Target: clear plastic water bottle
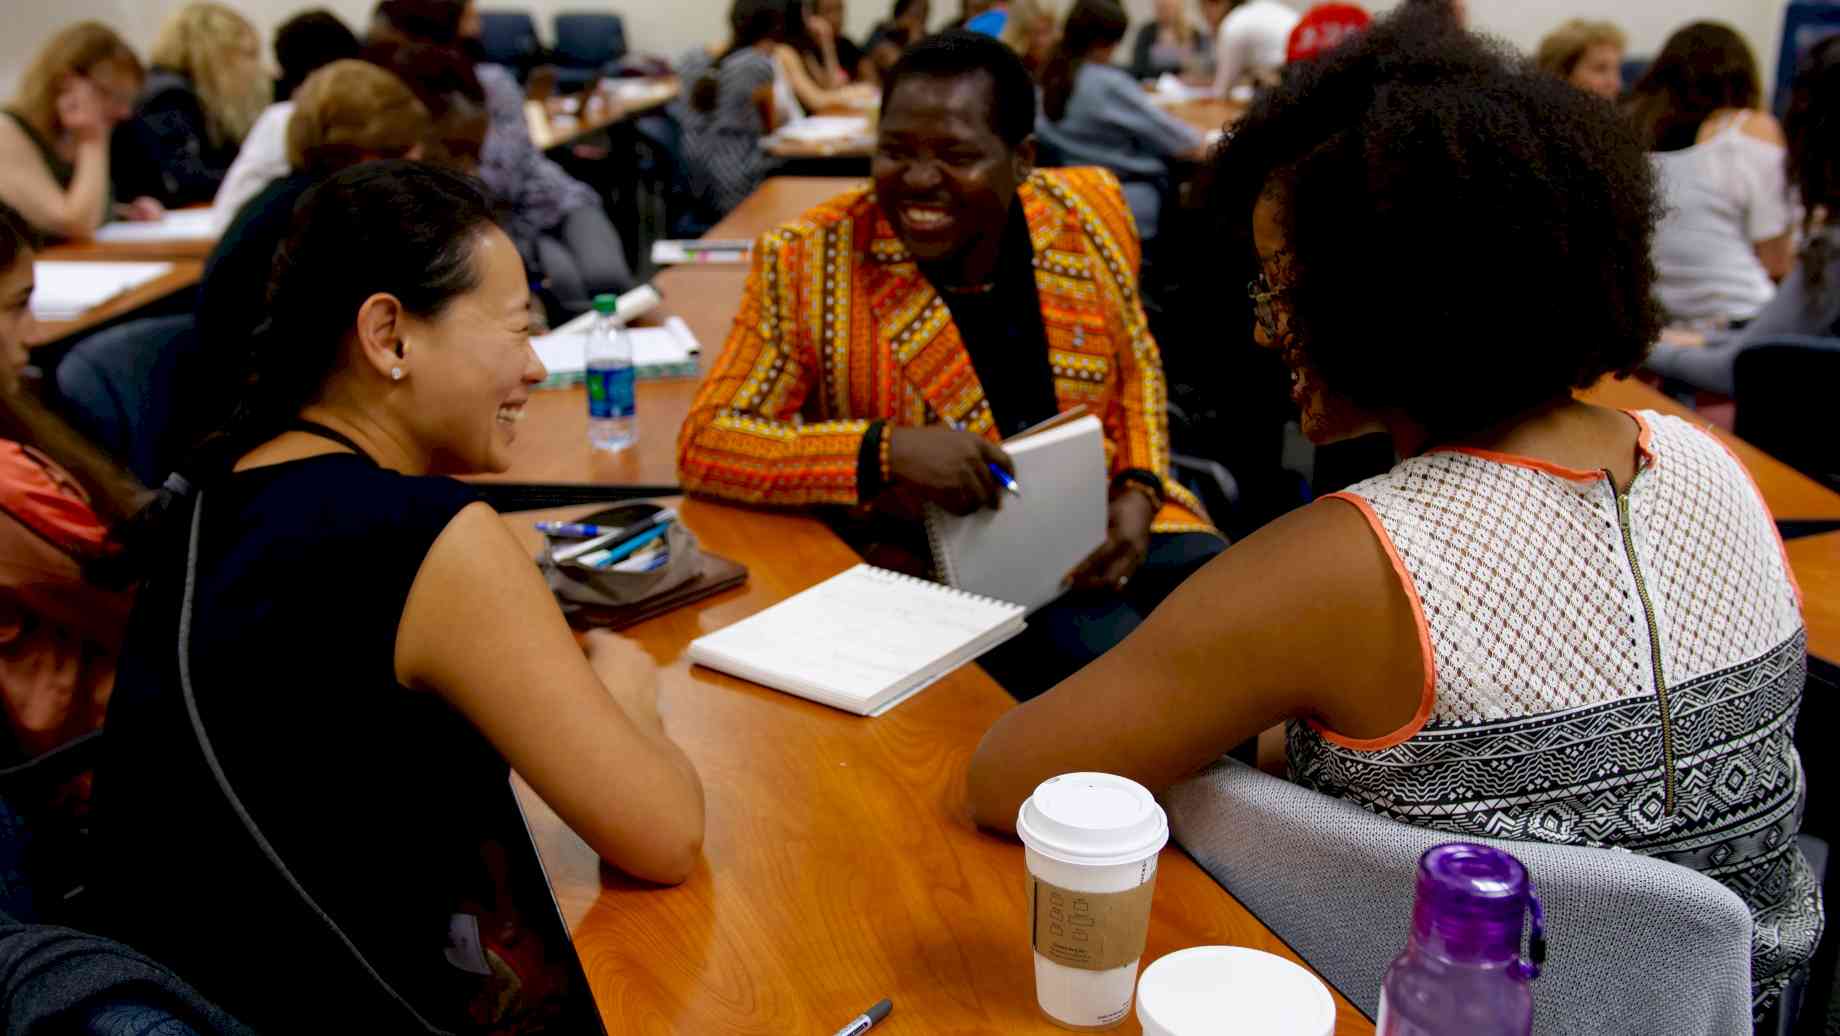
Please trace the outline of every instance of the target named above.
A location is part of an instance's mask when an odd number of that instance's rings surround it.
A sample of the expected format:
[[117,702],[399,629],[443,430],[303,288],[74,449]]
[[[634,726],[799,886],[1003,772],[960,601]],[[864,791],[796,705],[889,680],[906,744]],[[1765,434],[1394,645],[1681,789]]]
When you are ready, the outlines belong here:
[[592,300],[597,315],[591,326],[586,341],[586,383],[588,399],[588,439],[592,448],[613,452],[622,450],[634,444],[638,437],[635,401],[636,372],[631,341],[616,319],[617,296],[602,293]]
[[[1532,981],[1538,976],[1545,954],[1542,907],[1524,866],[1510,854],[1485,846],[1452,842],[1427,851],[1419,861],[1412,931],[1404,952],[1392,963],[1384,979],[1377,1022],[1377,1036],[1529,1036],[1532,1025]],[[1531,913],[1530,959],[1521,957],[1522,916]]]

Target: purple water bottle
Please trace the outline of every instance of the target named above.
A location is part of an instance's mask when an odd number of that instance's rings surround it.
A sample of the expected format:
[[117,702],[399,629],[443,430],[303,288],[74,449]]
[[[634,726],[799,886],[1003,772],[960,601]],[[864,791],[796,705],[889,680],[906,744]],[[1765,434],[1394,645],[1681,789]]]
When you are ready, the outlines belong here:
[[[1420,858],[1412,930],[1405,950],[1390,967],[1383,982],[1377,1029],[1379,1036],[1529,1036],[1532,1024],[1532,983],[1545,957],[1542,907],[1524,866],[1510,854],[1487,846],[1455,843],[1433,847]],[[1531,913],[1530,960],[1520,956],[1523,914]]]

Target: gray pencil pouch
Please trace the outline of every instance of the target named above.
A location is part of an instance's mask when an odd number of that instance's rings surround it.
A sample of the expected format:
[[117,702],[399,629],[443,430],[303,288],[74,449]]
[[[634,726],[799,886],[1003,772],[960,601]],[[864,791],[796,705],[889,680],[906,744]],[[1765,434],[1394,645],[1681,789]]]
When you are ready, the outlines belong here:
[[[546,536],[546,544],[536,559],[552,591],[564,602],[583,606],[620,607],[634,605],[669,592],[700,575],[705,567],[696,536],[680,522],[671,522],[663,538],[668,560],[661,566],[645,572],[624,572],[591,567],[573,560],[557,562],[554,551],[582,542],[575,538]],[[664,508],[650,503],[631,503],[586,516],[577,521],[607,528],[626,527],[646,520]]]

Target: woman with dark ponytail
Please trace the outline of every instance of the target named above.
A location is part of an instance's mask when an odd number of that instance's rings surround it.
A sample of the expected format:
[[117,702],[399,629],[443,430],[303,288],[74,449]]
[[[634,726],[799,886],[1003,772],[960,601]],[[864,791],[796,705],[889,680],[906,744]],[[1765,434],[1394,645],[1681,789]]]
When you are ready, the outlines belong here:
[[268,320],[254,347],[254,375],[230,423],[186,474],[190,491],[170,504],[150,554],[108,717],[95,798],[103,906],[119,937],[164,962],[263,1032],[343,1031],[354,1018],[375,1031],[539,1031],[574,987],[523,919],[552,907],[509,871],[502,843],[524,837],[506,774],[512,768],[607,862],[645,881],[680,883],[697,867],[704,821],[700,780],[659,719],[653,668],[643,653],[613,635],[590,635],[583,655],[544,582],[498,516],[466,486],[441,475],[505,470],[529,394],[545,373],[529,343],[528,277],[475,180],[435,167],[392,159],[356,166],[324,180],[303,197],[275,265]]
[[1170,161],[1201,159],[1206,145],[1203,137],[1187,124],[1153,105],[1128,71],[1111,63],[1115,50],[1125,36],[1130,21],[1119,0],[1076,0],[1066,19],[1060,40],[1041,73],[1043,109],[1038,134],[1069,165],[1094,165],[1112,170],[1121,180],[1142,240],[1155,239],[1162,199],[1170,180]]
[[691,173],[691,189],[711,223],[733,209],[762,182],[775,163],[760,146],[760,141],[777,126],[774,97],[777,73],[776,50],[784,36],[786,0],[735,0],[729,15],[731,38],[726,47],[716,51],[700,47],[686,53],[677,66],[680,81],[691,84],[683,119],[685,156]]
[[33,327],[29,303],[34,284],[35,235],[18,212],[0,201],[0,458],[0,691],[9,721],[11,751],[0,752],[0,765],[16,764],[49,751],[99,727],[112,688],[131,599],[118,575],[109,535],[147,496],[133,478],[45,407],[21,380],[29,361],[25,343]]

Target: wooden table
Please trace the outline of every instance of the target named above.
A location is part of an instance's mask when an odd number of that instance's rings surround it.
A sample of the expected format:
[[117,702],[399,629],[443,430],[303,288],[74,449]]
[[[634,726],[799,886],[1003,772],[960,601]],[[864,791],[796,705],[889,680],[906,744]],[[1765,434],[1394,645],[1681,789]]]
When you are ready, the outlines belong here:
[[1607,378],[1590,390],[1580,394],[1581,398],[1601,405],[1626,409],[1651,409],[1682,417],[1704,427],[1729,445],[1755,479],[1773,516],[1779,521],[1813,521],[1840,520],[1840,495],[1717,426],[1658,391],[1636,380]]
[[[689,665],[682,655],[691,639],[738,621],[858,562],[855,555],[814,519],[689,499],[679,504],[681,518],[709,550],[740,560],[751,568],[748,586],[628,630],[661,667],[661,700],[668,729],[697,765],[708,794],[705,862],[682,887],[664,890],[640,886],[602,868],[593,852],[520,783],[533,832],[607,1027],[613,1033],[781,1034],[830,1032],[885,995],[897,1004],[886,1033],[1058,1033],[1035,1009],[1021,846],[974,829],[964,809],[966,766],[982,734],[1013,703],[980,669],[965,667],[879,719],[860,718]],[[1248,946],[1298,958],[1173,845],[1160,860],[1146,962],[1178,949],[1210,943]],[[1373,1025],[1338,995],[1338,1033],[1372,1034]],[[507,519],[534,551],[533,513]],[[579,515],[579,508],[542,514],[555,519]],[[1140,1032],[1133,1019],[1115,1031]]]
[[[27,344],[34,349],[66,342],[177,293],[195,287],[201,278],[203,262],[195,259],[171,260],[173,268],[157,278],[90,309],[74,320],[36,322],[34,331]],[[52,254],[48,249],[41,258],[64,260],[69,256]],[[125,257],[111,254],[110,261]]]
[[[676,485],[676,438],[702,376],[724,345],[738,307],[748,268],[745,264],[671,266],[653,281],[665,301],[657,318],[673,313],[685,321],[701,345],[698,377],[643,380],[637,386],[640,438],[636,445],[615,455],[593,450],[586,445],[586,394],[581,386],[535,393],[527,407],[528,417],[520,427],[511,469],[502,475],[481,477],[486,481]],[[772,178],[709,232],[708,237],[750,239],[861,182],[850,178]]]
[[[748,585],[628,630],[660,666],[661,703],[668,727],[702,774],[708,798],[704,864],[681,888],[643,888],[611,871],[520,781],[517,787],[607,1028],[612,1033],[830,1033],[880,998],[892,997],[896,1011],[875,1033],[1061,1033],[1037,1013],[1026,931],[1023,852],[1017,843],[976,831],[964,809],[966,765],[983,733],[1013,702],[980,669],[966,666],[881,718],[864,719],[689,665],[683,655],[691,639],[740,620],[856,563],[858,557],[813,518],[691,499],[679,503],[681,518],[708,549],[750,566]],[[674,482],[675,434],[696,382],[681,379],[640,383],[641,445],[613,458],[588,457],[581,391],[540,392],[520,433],[512,479],[562,475],[573,481]],[[1187,946],[1228,943],[1298,958],[1177,848],[1161,859],[1145,961]],[[710,361],[734,316],[745,271],[739,267],[675,268],[660,278],[668,309],[691,323]],[[775,179],[709,233],[713,237],[751,237],[850,186],[849,179]],[[537,548],[532,519],[576,517],[590,507],[506,517],[529,549]],[[1338,1033],[1370,1035],[1374,1025],[1338,994]],[[1140,1032],[1133,1018],[1114,1031]]]
[[49,247],[39,254],[39,258],[48,261],[88,260],[107,261],[136,261],[205,260],[215,248],[218,238],[212,237],[151,241],[117,242],[89,241],[60,243]]
[[1840,531],[1792,540],[1785,544],[1790,564],[1802,592],[1810,653],[1840,665]]
[[[545,102],[532,102],[537,108],[526,111],[532,138],[537,148],[545,151],[571,144],[616,124],[661,107],[677,97],[680,91],[679,81],[675,75],[642,79],[617,79],[604,81],[603,91],[594,95],[586,113],[567,111],[564,106],[569,100],[589,101],[581,95],[552,98]],[[621,84],[639,83],[643,87],[626,97],[609,91],[621,90]]]
[[1203,99],[1182,102],[1168,106],[1166,110],[1204,135],[1227,129],[1244,114],[1248,107],[1245,103],[1220,99]]

